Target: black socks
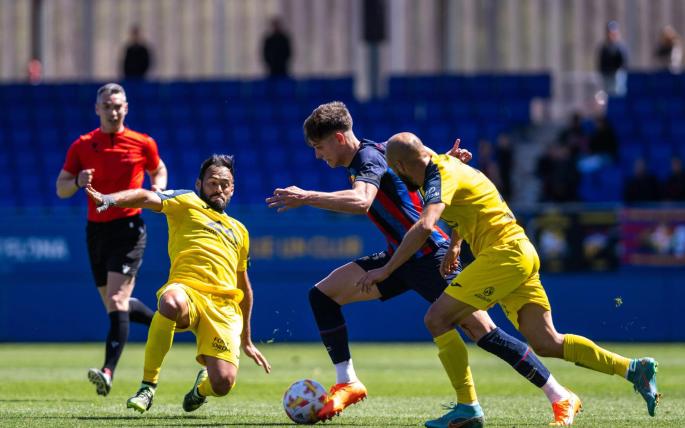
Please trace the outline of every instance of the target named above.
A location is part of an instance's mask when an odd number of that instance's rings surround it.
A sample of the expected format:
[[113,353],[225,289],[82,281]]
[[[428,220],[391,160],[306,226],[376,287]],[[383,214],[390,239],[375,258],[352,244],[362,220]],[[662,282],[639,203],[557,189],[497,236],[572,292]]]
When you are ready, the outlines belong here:
[[349,360],[351,358],[349,348],[347,329],[340,305],[322,292],[316,287],[312,287],[309,292],[309,299],[311,307],[319,329],[322,340],[331,359],[334,364]]

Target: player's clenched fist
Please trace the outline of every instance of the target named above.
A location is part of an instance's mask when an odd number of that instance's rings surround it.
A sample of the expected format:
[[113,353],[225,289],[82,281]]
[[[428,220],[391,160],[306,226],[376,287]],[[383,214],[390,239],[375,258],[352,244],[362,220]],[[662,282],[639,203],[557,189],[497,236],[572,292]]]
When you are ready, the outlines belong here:
[[76,179],[76,183],[78,187],[84,187],[92,182],[93,176],[95,170],[96,169],[92,168],[91,169],[87,169],[81,170],[78,174]]

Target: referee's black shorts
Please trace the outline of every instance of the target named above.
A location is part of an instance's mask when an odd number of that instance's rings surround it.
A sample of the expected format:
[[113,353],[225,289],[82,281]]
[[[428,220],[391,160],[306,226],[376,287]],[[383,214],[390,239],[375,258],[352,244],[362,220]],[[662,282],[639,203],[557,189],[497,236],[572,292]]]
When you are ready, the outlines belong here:
[[141,265],[147,237],[145,224],[139,214],[135,216],[113,220],[108,222],[88,222],[86,230],[87,243],[92,273],[97,287],[105,286],[107,282],[107,272],[113,272],[120,273],[128,276],[135,277]]

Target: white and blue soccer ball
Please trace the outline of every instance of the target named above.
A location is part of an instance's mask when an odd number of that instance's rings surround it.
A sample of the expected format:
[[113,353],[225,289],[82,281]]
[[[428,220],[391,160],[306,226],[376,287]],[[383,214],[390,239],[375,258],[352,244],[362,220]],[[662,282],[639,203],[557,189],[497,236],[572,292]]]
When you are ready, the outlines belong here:
[[319,421],[317,414],[323,407],[327,399],[327,392],[321,384],[313,380],[307,379],[303,379],[295,382],[287,388],[283,397],[283,404],[285,412],[291,420],[298,424],[313,424]]

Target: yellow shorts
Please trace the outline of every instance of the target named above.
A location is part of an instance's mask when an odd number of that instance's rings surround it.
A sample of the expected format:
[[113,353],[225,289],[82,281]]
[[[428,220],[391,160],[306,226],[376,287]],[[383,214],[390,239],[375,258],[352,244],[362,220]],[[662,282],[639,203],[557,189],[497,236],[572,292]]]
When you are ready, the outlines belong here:
[[522,239],[494,246],[484,251],[468,266],[458,275],[446,289],[445,293],[462,302],[483,310],[487,310],[498,302],[512,323],[518,329],[518,312],[525,304],[532,303],[539,305],[547,310],[552,310],[546,294],[540,280],[539,271],[540,263],[538,255],[532,243],[526,239]]
[[210,356],[230,362],[237,367],[239,366],[240,340],[243,324],[242,313],[239,305],[231,296],[201,292],[181,283],[173,283],[164,285],[157,293],[158,300],[167,291],[174,289],[179,290],[185,293],[189,307],[190,325],[186,328],[175,330],[178,332],[191,331],[196,335],[197,350],[196,359],[200,364],[205,365],[204,355]]

